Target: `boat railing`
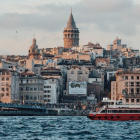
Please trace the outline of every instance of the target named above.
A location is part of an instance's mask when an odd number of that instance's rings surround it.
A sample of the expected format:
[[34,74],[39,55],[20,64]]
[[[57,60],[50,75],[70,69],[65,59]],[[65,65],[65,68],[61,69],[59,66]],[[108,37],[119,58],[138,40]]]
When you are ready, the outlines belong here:
[[119,105],[108,105],[107,109],[108,108],[140,108],[140,105],[136,105],[130,104],[132,105],[128,104],[123,104]]

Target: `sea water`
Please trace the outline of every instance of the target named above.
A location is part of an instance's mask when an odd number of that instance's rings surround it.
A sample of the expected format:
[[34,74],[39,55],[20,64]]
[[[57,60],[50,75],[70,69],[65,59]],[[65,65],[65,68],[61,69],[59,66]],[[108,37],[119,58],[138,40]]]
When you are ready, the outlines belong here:
[[78,116],[72,116],[68,117],[64,116],[36,116],[38,117],[16,116],[17,117],[11,116],[6,117],[1,115],[0,120],[0,140],[140,140],[140,121],[94,121],[90,120],[85,116],[80,117]]

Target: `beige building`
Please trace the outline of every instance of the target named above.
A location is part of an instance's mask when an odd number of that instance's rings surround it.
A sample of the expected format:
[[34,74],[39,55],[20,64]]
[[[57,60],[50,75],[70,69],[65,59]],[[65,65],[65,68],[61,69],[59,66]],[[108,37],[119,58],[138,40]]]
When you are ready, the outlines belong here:
[[67,71],[67,82],[74,81],[79,81],[84,82],[84,81],[88,82],[89,73],[89,69],[84,67],[80,67],[82,68],[72,68],[68,70]]
[[78,27],[77,29],[73,16],[71,11],[71,13],[69,19],[68,23],[67,21],[67,26],[68,27],[64,28],[63,34],[64,38],[63,36],[64,46],[66,48],[72,48],[74,46],[79,46],[79,32]]
[[80,54],[82,55],[76,54],[71,54],[67,55],[60,55],[56,56],[56,58],[60,58],[60,57],[64,59],[69,59],[82,60],[90,61],[91,60],[91,56],[88,54],[82,54],[84,55]]
[[103,67],[108,67],[110,64],[110,59],[107,57],[96,57],[95,62],[96,67],[100,66]]
[[52,48],[51,51],[52,53],[50,54],[55,55],[62,55],[64,48],[65,47],[54,47],[56,48]]
[[19,101],[19,75],[16,71],[5,69],[0,69],[0,101],[5,102],[3,103],[8,103],[15,102]]
[[19,80],[20,86],[20,102],[44,102],[43,90],[44,82],[43,78],[42,77],[32,73],[22,73],[20,76],[20,82]]
[[121,51],[123,49],[127,47],[127,45],[125,44],[121,44],[121,39],[118,39],[118,36],[113,42],[113,44],[107,45],[107,50],[117,50]]
[[[64,94],[66,95],[71,94],[69,92],[70,82],[86,82],[87,84],[89,75],[89,69],[85,67],[74,67],[68,70],[67,71],[67,79],[66,90]],[[87,92],[88,91],[84,92],[86,95]]]
[[132,104],[136,104],[140,103],[140,70],[131,71],[129,70],[118,70],[116,73],[116,81],[113,81],[111,84],[111,99],[114,100],[122,100],[127,103]]

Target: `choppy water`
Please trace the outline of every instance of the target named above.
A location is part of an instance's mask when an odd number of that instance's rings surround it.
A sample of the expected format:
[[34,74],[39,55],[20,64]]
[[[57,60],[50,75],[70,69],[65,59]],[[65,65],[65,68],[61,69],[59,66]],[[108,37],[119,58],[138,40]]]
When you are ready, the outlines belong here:
[[110,140],[108,139],[115,140],[140,140],[140,121],[128,121],[123,122],[119,121],[92,121],[85,117],[51,117],[44,116],[40,117],[0,117],[0,140]]

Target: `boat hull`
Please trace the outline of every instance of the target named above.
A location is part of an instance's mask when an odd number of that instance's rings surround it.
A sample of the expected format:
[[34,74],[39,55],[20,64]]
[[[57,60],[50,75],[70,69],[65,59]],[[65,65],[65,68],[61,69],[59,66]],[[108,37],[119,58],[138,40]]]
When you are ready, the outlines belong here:
[[97,115],[93,114],[89,114],[88,118],[92,120],[102,120],[117,121],[127,121],[134,120],[132,121],[137,120],[138,121],[139,120],[140,122],[140,114],[95,114]]

